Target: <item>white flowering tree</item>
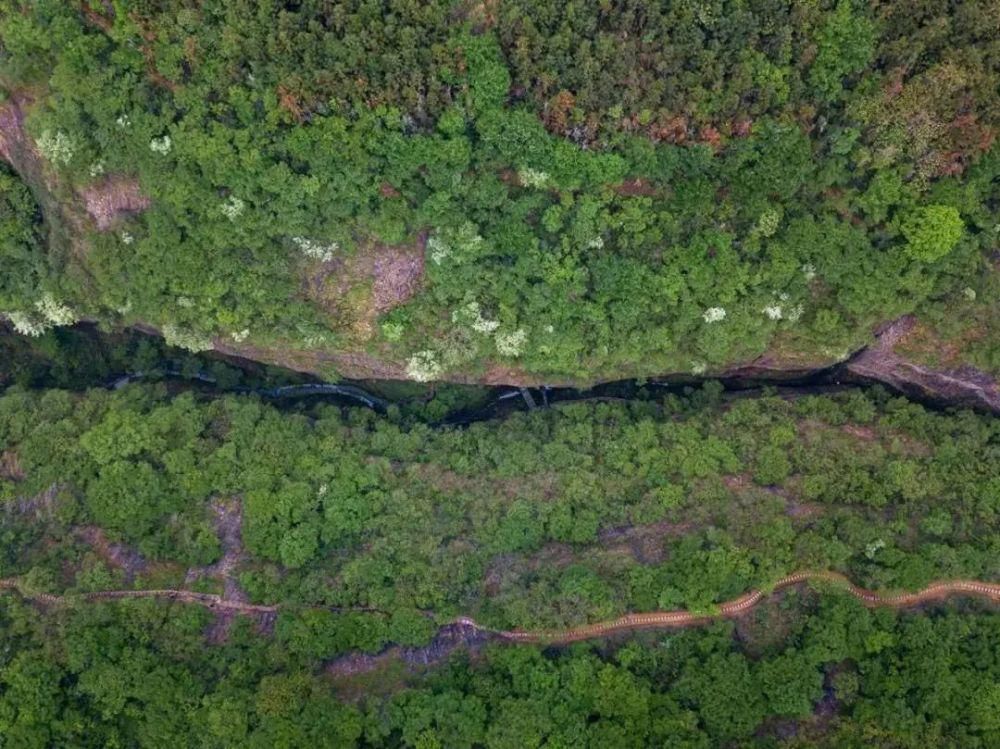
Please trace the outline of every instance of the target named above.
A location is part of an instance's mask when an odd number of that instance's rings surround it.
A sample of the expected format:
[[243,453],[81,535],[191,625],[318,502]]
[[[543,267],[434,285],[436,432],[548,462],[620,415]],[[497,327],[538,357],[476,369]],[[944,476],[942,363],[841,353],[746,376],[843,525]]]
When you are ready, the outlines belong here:
[[54,164],[66,166],[73,160],[78,148],[78,144],[76,140],[61,130],[45,129],[36,142],[40,154],[48,161]]
[[334,258],[341,248],[337,242],[326,242],[301,236],[295,236],[291,238],[293,244],[300,253],[309,259],[316,260],[323,262],[328,262],[334,259]]
[[5,314],[18,333],[34,337],[39,336],[54,327],[67,326],[74,324],[79,319],[79,315],[67,305],[59,301],[50,292],[46,292],[34,303],[34,307],[31,311],[17,310],[11,310]]
[[475,258],[484,248],[484,239],[480,235],[476,226],[471,222],[465,222],[455,228],[447,228],[436,231],[428,237],[426,245],[427,256],[434,265],[442,265],[448,263],[461,263]]
[[212,349],[213,345],[210,337],[191,328],[171,324],[163,325],[162,332],[166,343],[195,353]]
[[406,371],[407,375],[412,379],[418,382],[426,382],[431,381],[439,377],[443,372],[443,368],[439,361],[436,352],[429,350],[424,350],[416,353],[408,360]]
[[727,313],[725,309],[721,307],[710,307],[705,310],[702,315],[704,322],[708,324],[716,323],[725,320]]

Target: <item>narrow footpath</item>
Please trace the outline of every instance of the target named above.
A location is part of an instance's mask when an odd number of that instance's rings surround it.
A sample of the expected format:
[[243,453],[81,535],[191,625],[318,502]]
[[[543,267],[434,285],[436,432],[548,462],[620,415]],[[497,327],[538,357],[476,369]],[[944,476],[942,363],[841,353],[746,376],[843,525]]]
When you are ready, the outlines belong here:
[[[665,628],[681,628],[704,625],[716,620],[739,618],[779,590],[808,582],[820,582],[844,590],[870,607],[906,608],[955,596],[978,597],[1000,604],[1000,583],[964,580],[937,581],[916,592],[883,593],[856,586],[842,574],[828,571],[803,571],[794,573],[779,580],[767,592],[753,590],[719,605],[714,613],[696,613],[685,610],[638,613],[624,615],[615,619],[561,630],[497,630],[482,626],[469,617],[460,617],[443,626],[457,625],[468,627],[511,641],[546,644],[563,644],[631,631]],[[250,615],[275,614],[281,610],[281,604],[254,604],[228,599],[216,594],[174,589],[115,590],[59,595],[23,590],[17,578],[0,579],[0,590],[20,593],[23,598],[50,606],[55,606],[120,599],[155,598],[200,605],[214,611],[223,611]]]

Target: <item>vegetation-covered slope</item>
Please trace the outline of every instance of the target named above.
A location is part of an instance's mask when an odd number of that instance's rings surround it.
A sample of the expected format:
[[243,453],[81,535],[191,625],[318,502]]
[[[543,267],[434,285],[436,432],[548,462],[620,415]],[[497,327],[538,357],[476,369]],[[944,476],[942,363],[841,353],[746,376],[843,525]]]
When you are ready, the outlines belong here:
[[[229,345],[288,361],[305,352],[356,355],[327,360],[327,368],[366,365],[398,378],[593,379],[718,368],[762,355],[815,364],[837,360],[866,342],[874,325],[914,310],[959,310],[975,294],[988,299],[995,237],[998,23],[992,2],[652,3],[533,2],[219,2],[68,3],[6,0],[0,7],[0,63],[11,123],[27,112],[28,143],[46,159],[46,177],[24,168],[23,175],[76,217],[74,251],[50,252],[48,275],[25,278],[3,308],[44,326],[76,314],[153,325],[188,348]],[[995,339],[979,325],[974,361],[991,364]]]
[[[52,520],[41,524],[32,512],[9,518],[3,575],[42,574],[54,592],[75,584],[62,565],[83,549],[71,526],[96,526],[156,562],[153,587],[181,586],[185,568],[217,562],[222,552],[214,528],[216,513],[242,516],[242,537],[250,556],[238,574],[254,600],[373,608],[382,612],[432,610],[443,620],[464,613],[493,626],[558,627],[633,611],[682,607],[704,609],[800,569],[837,569],[867,588],[920,588],[933,578],[993,578],[997,571],[997,422],[986,417],[937,415],[902,401],[877,402],[863,396],[751,399],[716,406],[710,389],[689,401],[571,404],[460,429],[396,424],[371,412],[319,406],[311,415],[280,412],[249,397],[229,397],[202,402],[191,393],[164,401],[162,386],[130,386],[118,392],[8,392],[0,401],[5,472],[0,497],[47,508]],[[374,620],[364,642],[384,640]]]
[[[813,744],[840,746],[875,732],[889,745],[915,745],[933,734],[984,748],[996,736],[996,615],[967,604],[918,617],[866,610],[854,599],[788,593],[740,619],[706,631],[642,638],[621,650],[574,649],[560,654],[507,645],[425,677],[391,666],[365,679],[361,704],[339,704],[330,689],[359,690],[341,664],[324,677],[323,666],[342,653],[427,644],[438,625],[465,614],[497,628],[553,629],[645,610],[686,608],[711,615],[719,603],[799,569],[842,571],[859,584],[885,591],[921,588],[935,579],[998,579],[998,439],[996,419],[966,413],[940,414],[876,393],[775,398],[724,397],[712,386],[687,398],[575,403],[458,428],[433,427],[398,415],[320,406],[281,412],[248,396],[166,395],[165,387],[133,384],[115,392],[8,391],[0,399],[1,576],[17,589],[0,597],[0,623],[11,646],[0,659],[0,726],[25,746],[132,744],[148,746],[197,734],[203,746],[286,745],[520,746],[544,735],[598,745],[643,746],[672,734],[679,745],[705,746],[756,734],[766,747],[794,726]],[[224,601],[268,604],[252,618],[161,600],[90,600],[88,591],[165,589],[218,593]]]
[[842,373],[999,411],[1000,10],[994,0],[0,0],[0,574],[0,747],[414,747],[418,749],[557,747],[971,747],[1000,747],[1000,420],[963,410],[932,410],[874,388],[729,393],[713,382],[683,392],[635,382],[626,398],[594,397],[517,410],[509,399],[477,416],[486,389],[382,382],[389,403],[370,409],[275,396],[288,374],[198,354],[211,349],[329,376],[552,385],[660,375],[814,369],[855,355]]
[[642,638],[615,648],[580,645],[569,650],[541,652],[530,646],[496,646],[471,662],[460,657],[438,672],[351,703],[336,699],[328,679],[309,662],[253,631],[246,621],[237,622],[227,643],[205,648],[201,631],[211,618],[204,610],[139,601],[98,604],[58,611],[41,618],[31,605],[6,595],[0,599],[0,629],[7,647],[0,676],[0,729],[10,746],[162,746],[166,743],[220,749],[235,747],[518,747],[552,745],[603,747],[675,746],[694,749],[718,746],[786,747],[957,746],[985,749],[996,745],[1000,634],[997,613],[941,609],[914,615],[867,610],[849,598],[808,596],[787,598],[781,609],[762,609],[752,621]]

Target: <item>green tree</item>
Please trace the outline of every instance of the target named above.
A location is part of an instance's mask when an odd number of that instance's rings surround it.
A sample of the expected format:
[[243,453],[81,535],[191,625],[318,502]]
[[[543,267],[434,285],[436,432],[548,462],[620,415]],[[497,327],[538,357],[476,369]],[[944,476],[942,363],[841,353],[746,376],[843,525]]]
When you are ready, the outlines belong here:
[[983,684],[973,693],[970,706],[970,716],[975,727],[981,733],[986,741],[992,742],[1000,739],[1000,680],[989,683]]
[[809,82],[827,100],[837,99],[843,91],[843,79],[849,75],[860,72],[867,66],[875,51],[875,26],[869,19],[853,10],[852,0],[840,0],[833,14],[820,29],[816,39],[818,50],[809,72]]
[[790,651],[764,661],[757,667],[757,676],[767,701],[768,712],[772,714],[799,717],[804,718],[811,714],[815,701],[821,697],[823,678],[821,670],[801,653]]
[[686,665],[677,685],[677,691],[683,702],[693,706],[707,731],[718,740],[729,740],[748,736],[765,716],[765,705],[758,685],[749,667],[748,661],[741,655],[731,653],[727,655],[715,654],[704,660],[691,661]]
[[31,310],[38,296],[38,287],[45,274],[46,262],[42,235],[41,214],[25,184],[4,165],[0,164],[0,266],[4,270],[0,276],[0,312]]
[[964,223],[957,209],[943,205],[930,205],[912,210],[902,220],[901,230],[907,241],[905,251],[914,259],[929,263],[940,259],[952,251],[962,238],[965,230]]

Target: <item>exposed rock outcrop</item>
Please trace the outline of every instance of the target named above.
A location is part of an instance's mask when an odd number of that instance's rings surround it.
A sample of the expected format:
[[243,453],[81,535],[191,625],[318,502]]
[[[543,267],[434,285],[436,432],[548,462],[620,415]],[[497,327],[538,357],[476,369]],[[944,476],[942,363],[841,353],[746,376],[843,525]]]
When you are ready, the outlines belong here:
[[375,655],[355,652],[346,654],[330,662],[326,669],[329,674],[336,677],[347,677],[372,671],[380,667],[400,660],[412,669],[438,664],[446,660],[454,651],[462,649],[475,652],[491,641],[498,641],[502,637],[478,626],[470,620],[458,620],[442,626],[429,644],[421,647],[404,647],[394,645]]
[[877,334],[877,342],[855,355],[844,368],[847,375],[860,381],[881,383],[912,397],[948,405],[1000,412],[1000,385],[994,377],[971,366],[963,366],[953,369],[936,369],[915,363],[895,352],[894,348],[916,324],[916,317],[907,315],[883,327]]

